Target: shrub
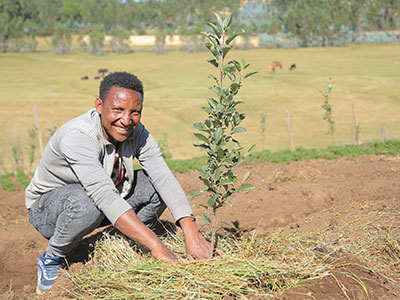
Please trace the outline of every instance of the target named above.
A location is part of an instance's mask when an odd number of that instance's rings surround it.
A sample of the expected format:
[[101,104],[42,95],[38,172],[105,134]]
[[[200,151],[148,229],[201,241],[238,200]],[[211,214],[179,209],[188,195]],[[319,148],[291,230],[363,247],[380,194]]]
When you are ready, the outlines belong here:
[[26,188],[29,184],[29,180],[26,175],[24,171],[18,171],[16,177],[17,182],[20,188],[21,187],[24,191]]
[[0,183],[1,189],[8,191],[15,191],[15,186],[11,178],[14,175],[10,173],[11,174],[0,175]]

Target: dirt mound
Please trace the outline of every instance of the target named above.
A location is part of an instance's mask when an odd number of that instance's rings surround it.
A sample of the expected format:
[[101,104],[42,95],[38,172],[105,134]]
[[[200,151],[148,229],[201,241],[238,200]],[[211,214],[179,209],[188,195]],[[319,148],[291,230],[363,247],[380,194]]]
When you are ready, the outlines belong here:
[[[242,166],[238,171],[240,177],[250,170],[253,174],[250,181],[256,188],[233,196],[232,205],[222,208],[219,213],[220,225],[228,230],[238,232],[256,231],[258,235],[265,236],[277,231],[298,232],[323,232],[324,237],[342,246],[344,250],[337,263],[344,262],[354,275],[350,277],[339,269],[332,274],[321,279],[307,281],[301,286],[290,290],[276,299],[367,299],[367,292],[370,299],[400,299],[400,271],[396,274],[391,273],[396,266],[387,266],[376,260],[377,254],[399,255],[386,239],[393,236],[393,226],[398,225],[400,220],[397,216],[400,209],[400,156],[364,156],[360,158],[343,158],[336,160],[312,160],[282,164],[262,163],[255,166]],[[36,259],[45,249],[47,242],[29,223],[22,191],[12,192],[0,191],[0,237],[2,242],[0,248],[0,299],[19,299],[27,297],[33,297],[36,284]],[[188,174],[175,174],[187,193],[203,187],[195,172]],[[350,241],[369,242],[361,254],[345,245]],[[90,242],[90,237],[79,249],[82,255],[76,260],[76,267],[85,259]],[[195,213],[199,218],[204,209],[194,204],[206,201],[203,196],[192,201]],[[170,214],[166,212],[162,218],[167,221],[172,221]],[[395,280],[388,278],[389,272]],[[382,244],[390,248],[380,248]]]

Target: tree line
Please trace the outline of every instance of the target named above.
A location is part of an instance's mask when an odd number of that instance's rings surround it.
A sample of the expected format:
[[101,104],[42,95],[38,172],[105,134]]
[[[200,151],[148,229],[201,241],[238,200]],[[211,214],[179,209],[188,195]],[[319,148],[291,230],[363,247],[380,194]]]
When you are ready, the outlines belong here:
[[222,14],[231,13],[237,21],[233,26],[244,27],[249,35],[272,34],[280,33],[298,39],[300,46],[312,46],[312,41],[317,39],[322,46],[335,44],[331,41],[343,37],[354,39],[354,34],[369,30],[397,30],[400,25],[400,0],[278,0],[245,2],[240,0],[0,0],[0,52],[27,52],[36,51],[36,36],[51,36],[53,53],[62,53],[71,51],[71,42],[73,34],[78,37],[79,50],[103,54],[105,34],[112,37],[109,46],[112,51],[123,53],[129,51],[128,37],[133,34],[152,34],[156,36],[156,52],[160,53],[164,52],[166,37],[171,34],[177,34],[189,45],[195,46],[204,43],[199,40],[199,32],[205,30],[206,23],[214,18],[214,11]]

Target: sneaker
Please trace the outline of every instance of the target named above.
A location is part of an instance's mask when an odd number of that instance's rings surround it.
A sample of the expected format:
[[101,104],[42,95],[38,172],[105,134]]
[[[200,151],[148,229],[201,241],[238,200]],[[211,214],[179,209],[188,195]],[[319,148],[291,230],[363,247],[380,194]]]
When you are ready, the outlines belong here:
[[65,266],[65,261],[63,257],[45,257],[46,251],[38,258],[38,282],[36,292],[38,294],[42,294],[48,291],[56,281],[59,269],[64,268]]

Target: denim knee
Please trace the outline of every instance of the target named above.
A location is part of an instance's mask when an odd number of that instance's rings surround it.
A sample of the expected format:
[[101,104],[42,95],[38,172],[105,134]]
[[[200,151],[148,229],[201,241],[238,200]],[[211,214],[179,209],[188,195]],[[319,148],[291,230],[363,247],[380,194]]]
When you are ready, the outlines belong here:
[[56,225],[62,228],[69,225],[66,224],[73,222],[74,230],[83,231],[97,223],[100,223],[104,216],[94,203],[88,196],[80,184],[72,184],[58,188],[42,196],[29,210],[29,218],[31,223],[45,238],[50,239],[54,234]]
[[69,191],[69,193],[65,195],[65,202],[64,211],[73,219],[77,219],[81,220],[83,224],[91,225],[98,222],[99,218],[104,218],[104,216],[100,210],[98,209],[93,200],[89,197],[81,186],[79,185],[72,187]]

